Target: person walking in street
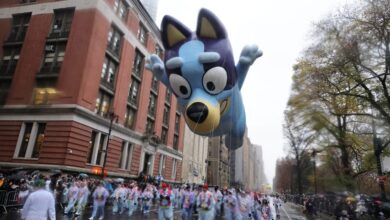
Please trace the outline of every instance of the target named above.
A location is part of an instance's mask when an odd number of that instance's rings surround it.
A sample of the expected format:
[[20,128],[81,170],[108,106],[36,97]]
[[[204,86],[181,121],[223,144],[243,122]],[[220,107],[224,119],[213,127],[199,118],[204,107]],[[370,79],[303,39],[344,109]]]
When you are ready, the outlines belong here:
[[93,196],[93,208],[92,215],[89,219],[89,220],[93,220],[95,217],[99,216],[99,220],[102,220],[104,217],[104,212],[106,201],[109,196],[109,195],[108,191],[104,188],[104,186],[102,182],[99,182],[97,187],[93,193],[92,198]]
[[210,220],[214,219],[214,209],[215,201],[213,197],[213,194],[209,191],[208,190],[208,185],[206,184],[204,184],[202,188],[202,192],[200,192],[197,199],[197,203],[199,214],[199,220]]
[[237,199],[235,194],[234,189],[229,189],[228,191],[227,189],[227,194],[225,198],[224,199],[224,208],[225,212],[224,219],[229,220],[234,220],[236,219],[237,209]]
[[152,186],[149,184],[148,184],[145,189],[141,196],[142,198],[142,210],[144,215],[147,216],[148,216],[150,211],[150,207],[152,206],[153,192]]
[[166,183],[162,183],[162,188],[159,192],[159,200],[158,219],[161,220],[173,220],[173,205],[174,195],[172,191]]
[[187,185],[182,195],[182,202],[181,202],[183,207],[182,210],[182,220],[192,220],[193,204],[194,206],[195,200],[195,196],[194,192],[191,192],[191,186],[189,185]]
[[215,201],[215,211],[216,216],[222,216],[221,208],[223,200],[223,195],[219,189],[219,187],[217,186],[215,186],[214,191],[214,196],[213,194]]
[[55,201],[52,193],[45,190],[45,183],[43,179],[39,179],[34,183],[37,190],[29,195],[24,205],[22,210],[22,214],[21,218],[25,220],[47,220],[49,216],[51,220],[56,220]]
[[128,216],[132,216],[134,212],[135,211],[136,211],[138,204],[138,196],[139,198],[138,188],[135,183],[131,183],[130,186],[127,200],[128,202]]
[[67,192],[67,201],[68,203],[64,210],[64,214],[67,215],[71,210],[73,211],[75,207],[75,205],[77,201],[79,190],[79,184],[78,182],[74,182]]
[[114,198],[112,211],[114,215],[115,214],[117,213],[121,214],[123,213],[125,206],[126,203],[125,203],[127,196],[127,189],[122,185],[124,184],[119,184],[119,186],[115,189],[113,194],[112,197]]
[[243,190],[240,190],[237,196],[238,211],[237,215],[237,219],[242,220],[248,220],[252,218],[253,204],[252,198],[251,197],[248,193]]
[[78,216],[82,215],[84,211],[88,201],[88,199],[90,192],[87,185],[86,181],[80,181],[79,186],[79,190],[77,202],[77,207],[76,216]]

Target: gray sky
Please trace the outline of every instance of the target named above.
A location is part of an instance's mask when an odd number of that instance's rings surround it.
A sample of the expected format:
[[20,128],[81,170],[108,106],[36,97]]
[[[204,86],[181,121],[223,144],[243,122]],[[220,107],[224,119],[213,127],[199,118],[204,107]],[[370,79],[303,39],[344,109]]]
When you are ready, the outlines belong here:
[[348,0],[257,0],[159,0],[157,22],[159,26],[163,16],[168,14],[176,18],[192,30],[196,28],[197,15],[200,8],[206,8],[214,12],[224,24],[229,35],[236,61],[237,61],[242,48],[248,44],[256,44],[263,52],[263,56],[256,61],[249,71],[242,89],[242,94],[246,111],[248,132],[252,143],[263,146],[264,169],[269,183],[271,183],[274,176],[276,159],[286,155],[285,146],[282,130],[283,114],[289,96],[293,65],[309,40],[312,24],[325,16],[330,12],[345,4]]

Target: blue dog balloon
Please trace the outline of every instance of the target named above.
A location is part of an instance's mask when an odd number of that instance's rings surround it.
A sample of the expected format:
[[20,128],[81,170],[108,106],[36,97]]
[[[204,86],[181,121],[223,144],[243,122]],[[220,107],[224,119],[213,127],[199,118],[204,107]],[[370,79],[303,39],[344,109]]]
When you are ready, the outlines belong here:
[[194,33],[173,17],[166,15],[163,19],[161,26],[161,35],[165,50],[164,62],[156,55],[151,55],[148,60],[147,68],[151,70],[158,79],[174,92],[178,99],[178,103],[188,126],[194,133],[205,136],[216,136],[225,135],[225,145],[231,149],[236,149],[241,147],[246,126],[245,112],[240,91],[250,66],[262,53],[257,46],[246,46],[242,51],[237,65],[235,66],[232,50],[224,27],[215,15],[206,9],[201,9],[199,13],[196,32]]

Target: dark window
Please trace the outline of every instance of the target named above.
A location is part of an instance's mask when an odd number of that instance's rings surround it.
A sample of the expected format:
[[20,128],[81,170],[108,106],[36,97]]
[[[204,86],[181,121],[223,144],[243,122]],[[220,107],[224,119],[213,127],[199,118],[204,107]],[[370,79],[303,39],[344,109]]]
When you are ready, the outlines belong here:
[[13,15],[13,21],[12,26],[11,33],[8,39],[9,42],[20,42],[24,41],[25,35],[26,35],[29,24],[30,19],[31,17],[31,13],[25,13],[27,14],[23,14]]
[[149,134],[153,134],[154,130],[154,120],[148,117],[147,119],[146,128],[146,133]]
[[23,136],[23,138],[18,155],[18,157],[25,157],[29,141],[30,141],[31,133],[33,125],[33,123],[25,123],[25,128]]
[[99,90],[99,93],[97,98],[96,101],[95,113],[96,113],[106,118],[107,118],[109,114],[108,114],[111,107],[112,101],[112,95],[102,90]]
[[178,150],[178,136],[179,135],[175,134],[173,140],[173,148],[176,150]]
[[0,80],[0,105],[4,105],[6,102],[8,94],[9,89],[11,85],[12,80],[6,79],[2,79],[4,80]]
[[163,56],[163,51],[159,45],[156,45],[155,48],[155,54],[161,58],[162,60]]
[[155,117],[157,97],[155,94],[151,93],[150,92],[149,101],[148,112],[149,116],[154,117]]
[[55,10],[53,23],[52,30],[49,37],[52,38],[67,38],[69,34],[71,27],[74,11],[74,9],[66,9],[64,10]]
[[89,142],[88,149],[88,160],[87,158],[88,163],[92,164],[93,163],[92,158],[95,144],[97,133],[96,131],[92,131],[91,138]]
[[20,0],[20,3],[31,3],[36,2],[36,0]]
[[119,58],[120,54],[121,45],[122,39],[122,33],[120,33],[118,29],[114,27],[112,27],[110,33],[109,31],[108,40],[108,44],[107,49],[115,56]]
[[154,76],[153,75],[151,88],[153,92],[158,93],[158,89],[159,83],[158,79]]
[[133,127],[136,111],[135,109],[129,106],[127,106],[127,110],[126,110],[124,126],[128,128],[132,129]]
[[170,107],[168,105],[164,105],[163,120],[163,124],[166,126],[170,125],[169,124],[169,117]]
[[125,1],[123,0],[115,0],[114,5],[114,10],[119,17],[123,20],[126,20],[129,9],[129,7]]
[[167,88],[166,91],[165,102],[168,104],[170,104],[171,98],[171,94],[172,94],[170,90]]
[[120,158],[119,167],[119,168],[127,170],[129,170],[131,166],[130,165],[131,157],[130,159],[131,151],[131,147],[132,147],[130,143],[124,141],[122,144],[122,149]]
[[144,45],[146,45],[147,39],[147,30],[143,24],[141,23],[140,22],[138,33],[138,38],[140,42]]
[[42,67],[40,73],[41,74],[53,74],[53,73],[57,74],[59,73],[64,59],[66,46],[66,42],[58,42],[54,43],[47,43],[45,47],[45,55]]
[[167,139],[168,129],[164,127],[163,126],[161,136],[161,140],[165,145],[167,143]]
[[21,46],[6,46],[8,47],[4,47],[3,60],[2,58],[0,69],[0,74],[3,75],[10,75],[14,74],[20,55]]
[[34,147],[32,153],[32,158],[39,158],[39,156],[40,150],[43,144],[45,137],[45,133],[44,135],[46,124],[44,123],[38,123],[38,127]]
[[105,145],[106,141],[106,137],[108,137],[104,134],[101,134],[100,141],[98,147],[97,155],[96,159],[96,163],[95,164],[99,165],[103,165],[104,161],[104,155],[105,151],[104,153],[106,147]]
[[180,115],[176,113],[175,118],[175,133],[178,133],[179,132],[180,120]]
[[143,67],[143,63],[144,57],[142,53],[137,50],[136,51],[133,67],[133,71],[132,69],[133,74],[140,78],[141,78],[141,72]]
[[141,83],[136,77],[132,76],[132,80],[129,92],[128,101],[132,104],[136,106],[138,101],[138,95],[140,87],[140,83]]
[[116,62],[108,56],[106,56],[105,61],[103,64],[101,75],[101,83],[105,86],[112,90],[114,89],[115,81],[115,77],[118,67],[118,63]]

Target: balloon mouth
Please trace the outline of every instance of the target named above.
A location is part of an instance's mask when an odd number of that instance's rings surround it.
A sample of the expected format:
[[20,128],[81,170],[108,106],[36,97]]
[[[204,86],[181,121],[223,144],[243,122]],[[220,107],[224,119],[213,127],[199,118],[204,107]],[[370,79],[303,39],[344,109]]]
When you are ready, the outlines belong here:
[[220,108],[222,103],[223,102],[224,110],[222,111],[226,111],[228,105],[227,101],[222,101],[219,105],[214,106],[207,102],[196,100],[188,105],[185,112],[186,112],[185,117],[188,126],[193,132],[198,134],[205,135],[209,133],[214,131],[218,126],[220,122],[221,112]]
[[230,98],[227,98],[219,102],[220,106],[220,115],[222,115],[227,111],[230,106]]

